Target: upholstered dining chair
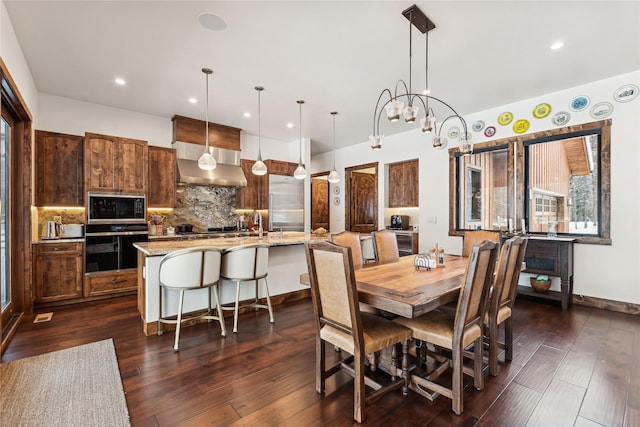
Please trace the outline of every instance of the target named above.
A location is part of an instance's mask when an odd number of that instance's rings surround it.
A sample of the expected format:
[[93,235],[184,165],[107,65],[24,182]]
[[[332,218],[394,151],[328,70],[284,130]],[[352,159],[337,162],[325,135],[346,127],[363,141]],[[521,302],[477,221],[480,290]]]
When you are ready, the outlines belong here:
[[486,240],[498,243],[500,242],[500,236],[499,232],[492,231],[478,230],[469,230],[465,231],[463,241],[463,251],[462,256],[468,257],[471,251],[472,247]]
[[[438,393],[444,395],[452,400],[452,410],[458,415],[463,412],[463,368],[464,350],[472,345],[474,358],[473,367],[474,385],[477,390],[484,389],[483,362],[483,338],[482,329],[488,293],[492,283],[497,249],[497,243],[486,241],[473,247],[468,262],[455,313],[449,310],[435,310],[417,318],[395,318],[395,322],[411,329],[413,338],[451,352],[451,357],[426,376],[412,375],[410,388],[432,401]],[[439,375],[447,371],[450,366],[452,370],[451,389],[435,381]],[[421,350],[427,346],[420,346]]]
[[399,254],[396,235],[394,232],[384,229],[383,230],[379,230],[372,233],[376,258],[378,262],[394,262],[399,260]]
[[[351,248],[338,246],[328,242],[311,241],[304,243],[311,286],[311,291],[317,331],[316,338],[316,391],[320,394],[324,393],[326,379],[341,369],[354,377],[354,409],[353,418],[358,422],[362,422],[364,407],[388,392],[401,386],[406,394],[408,377],[408,341],[411,336],[411,330],[381,317],[368,313],[361,313],[358,307],[358,293],[355,279]],[[384,386],[369,376],[365,377],[365,358],[367,354],[373,353],[402,342],[402,353],[401,376],[405,381],[396,380]],[[347,352],[351,355],[345,358],[341,356],[339,361],[328,369],[326,365],[326,342],[343,349],[343,353],[332,353],[332,358]],[[365,385],[374,389],[372,393],[366,394]]]
[[[512,313],[516,295],[516,291],[528,240],[521,237],[515,236],[505,242],[502,246],[499,260],[497,265],[495,278],[485,322],[489,332],[489,371],[492,376],[496,376],[498,372],[498,348],[505,349],[505,360],[512,360],[513,348]],[[505,333],[505,342],[498,342],[498,327],[504,323]]]
[[362,253],[363,263],[375,262],[376,260],[375,250],[373,241],[373,237],[369,234],[361,236],[361,249]]
[[[202,247],[197,247],[172,252],[166,255],[161,259],[159,267],[159,303],[158,336],[163,334],[163,324],[176,324],[175,334],[174,351],[179,351],[179,338],[182,323],[198,319],[218,320],[221,326],[222,336],[226,336],[226,330],[218,293],[218,285],[220,277],[221,252],[218,248]],[[199,290],[208,288],[208,307],[206,313],[183,317],[184,292],[188,291]],[[163,295],[165,291],[179,291],[178,307],[176,319],[163,316]],[[212,302],[215,298],[216,316],[212,315],[213,309]]]
[[[237,246],[224,250],[222,254],[221,273],[221,278],[236,283],[236,289],[235,302],[233,306],[225,305],[221,306],[223,310],[234,310],[234,315],[233,332],[237,334],[238,328],[238,320],[240,308],[268,309],[270,322],[274,323],[273,311],[270,299],[267,280],[268,270],[269,244],[247,244]],[[240,306],[240,295],[241,283],[253,282],[254,286],[254,296],[246,303]],[[260,303],[259,299],[258,284],[261,280],[264,284],[265,288],[265,293],[266,305]]]
[[356,232],[347,231],[343,231],[336,234],[331,234],[329,237],[329,241],[339,246],[347,246],[351,248],[351,252],[353,260],[354,267],[357,268],[363,265],[363,261],[362,250],[360,237],[360,233]]

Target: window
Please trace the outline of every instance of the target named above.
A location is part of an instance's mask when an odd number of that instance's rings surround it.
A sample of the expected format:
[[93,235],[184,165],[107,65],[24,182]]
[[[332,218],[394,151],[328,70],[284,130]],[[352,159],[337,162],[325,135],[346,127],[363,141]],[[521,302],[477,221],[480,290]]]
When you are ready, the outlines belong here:
[[454,178],[450,187],[450,235],[461,235],[468,229],[507,230],[519,231],[524,227],[531,234],[545,234],[556,231],[558,235],[575,237],[577,242],[584,243],[610,244],[610,132],[611,120],[591,123],[477,144],[472,155],[462,156],[457,149],[450,149],[450,171]]

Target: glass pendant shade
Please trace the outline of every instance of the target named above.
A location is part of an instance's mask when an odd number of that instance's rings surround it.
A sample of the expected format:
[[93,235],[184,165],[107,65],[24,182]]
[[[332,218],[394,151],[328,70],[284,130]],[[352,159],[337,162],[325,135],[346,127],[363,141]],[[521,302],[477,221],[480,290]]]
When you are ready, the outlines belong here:
[[381,149],[382,145],[382,140],[384,136],[382,135],[370,135],[369,137],[371,144],[371,148],[375,150]]
[[334,184],[335,184],[340,182],[340,176],[336,170],[335,169],[329,173],[328,178],[328,182]]
[[216,169],[217,163],[210,151],[209,144],[209,122],[208,118],[209,96],[209,87],[208,83],[209,79],[209,75],[213,73],[212,69],[206,68],[202,68],[202,72],[206,75],[206,93],[205,116],[205,150],[201,157],[199,158],[198,163],[198,167],[203,170],[211,170]]
[[265,175],[267,172],[267,167],[265,163],[260,159],[259,159],[253,164],[252,169],[252,173],[255,175],[260,175],[258,176]]
[[303,165],[301,164],[299,164],[294,173],[294,178],[301,180],[306,178],[307,176],[307,172]]
[[419,108],[419,107],[415,105],[413,106],[407,106],[404,110],[403,114],[404,116],[404,121],[407,123],[412,123],[416,120]]
[[386,108],[387,116],[388,120],[393,122],[399,120],[400,116],[403,111],[404,107],[404,103],[396,100],[396,101],[390,103],[384,108]]

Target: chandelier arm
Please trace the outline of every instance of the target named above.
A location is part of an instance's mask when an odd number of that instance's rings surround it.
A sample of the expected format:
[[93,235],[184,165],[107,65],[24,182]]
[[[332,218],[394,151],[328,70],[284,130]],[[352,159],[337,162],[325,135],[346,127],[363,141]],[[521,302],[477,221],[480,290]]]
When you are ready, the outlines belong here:
[[[396,100],[398,98],[402,96],[406,96],[408,98],[409,102],[410,100],[409,96],[411,95],[411,91],[408,88],[405,82],[402,79],[397,81],[394,92],[394,96],[393,96],[392,100]],[[405,90],[405,94],[398,95],[398,87],[401,83],[403,85]]]
[[[373,136],[378,135],[379,131],[379,124],[380,114],[383,110],[386,105],[393,99],[391,92],[388,88],[385,88],[380,94],[378,98],[374,112],[373,119]],[[386,91],[386,93],[388,93],[390,99],[384,103],[380,109],[380,113],[379,114],[378,112],[378,108],[381,100]],[[378,119],[376,123],[376,113],[378,114]],[[377,130],[378,133],[376,133],[376,128]]]

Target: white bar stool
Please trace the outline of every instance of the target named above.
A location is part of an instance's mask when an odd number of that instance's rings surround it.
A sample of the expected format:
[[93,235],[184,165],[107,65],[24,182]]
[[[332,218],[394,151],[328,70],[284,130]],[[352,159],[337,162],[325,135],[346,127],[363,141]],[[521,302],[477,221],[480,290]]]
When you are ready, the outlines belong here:
[[[243,282],[255,282],[255,298],[250,303],[242,305],[242,308],[249,307],[268,309],[271,323],[274,323],[273,313],[269,293],[267,280],[269,245],[265,244],[248,244],[238,246],[225,250],[222,255],[221,278],[231,281],[236,282],[236,295],[234,307],[226,306],[222,306],[222,310],[234,310],[234,321],[233,332],[237,334],[237,328],[240,303],[240,284]],[[267,305],[259,304],[258,283],[261,279],[264,281]]]
[[[163,257],[159,267],[159,282],[160,286],[159,305],[158,335],[163,335],[162,324],[176,324],[174,351],[179,351],[178,345],[181,326],[183,322],[199,319],[218,320],[221,326],[222,336],[226,336],[226,329],[219,297],[218,287],[222,254],[221,249],[206,247],[196,247],[173,252]],[[208,305],[206,313],[193,315],[183,318],[184,291],[203,289],[208,288]],[[163,317],[163,288],[168,291],[179,291],[178,310],[176,319]],[[216,316],[212,315],[212,299],[215,295]]]

